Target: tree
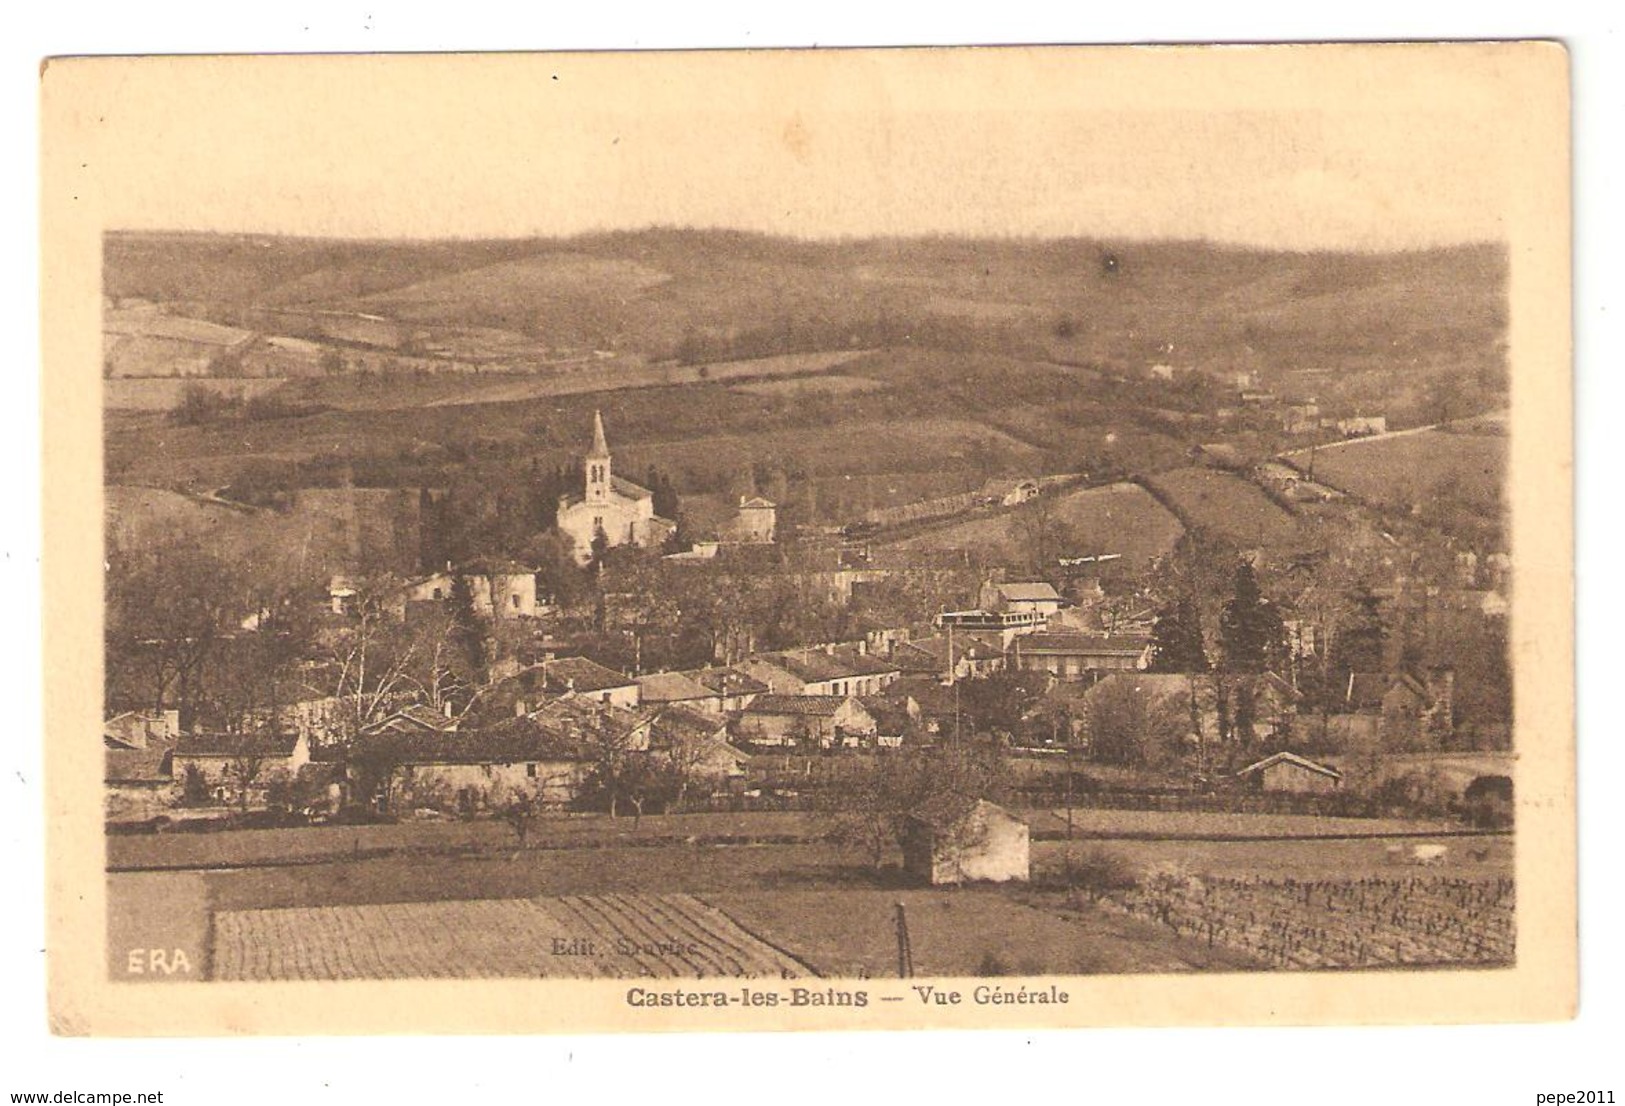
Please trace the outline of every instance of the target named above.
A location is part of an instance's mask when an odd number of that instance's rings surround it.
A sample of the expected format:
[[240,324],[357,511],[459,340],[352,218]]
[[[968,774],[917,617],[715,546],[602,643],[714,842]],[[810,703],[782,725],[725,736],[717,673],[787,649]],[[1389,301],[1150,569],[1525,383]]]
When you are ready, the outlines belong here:
[[489,659],[486,646],[487,630],[484,619],[477,613],[470,575],[459,572],[454,575],[448,601],[450,621],[448,629],[452,645],[457,649],[475,686],[485,683]]
[[182,729],[191,729],[206,702],[209,667],[220,656],[250,606],[240,568],[195,545],[172,542],[133,552],[114,545],[108,552],[105,632],[109,703],[121,698],[127,688],[152,710],[161,711],[172,706],[180,711]]
[[1165,603],[1187,603],[1204,644],[1218,641],[1225,601],[1232,582],[1238,554],[1232,542],[1211,531],[1195,528],[1182,535],[1169,555],[1159,558],[1152,574],[1151,591]]
[[1363,580],[1349,596],[1348,611],[1343,627],[1330,645],[1331,658],[1329,666],[1337,683],[1342,684],[1351,672],[1380,672],[1386,669],[1385,659],[1387,634],[1378,597]]
[[956,685],[961,715],[973,733],[1012,735],[1018,733],[1029,710],[1043,695],[1049,685],[1049,675],[1028,669],[999,672],[979,678],[958,681]]
[[182,783],[183,787],[182,804],[188,806],[204,806],[209,800],[209,789],[207,777],[203,771],[197,764],[189,763],[185,766]]
[[239,751],[231,757],[226,767],[226,772],[237,792],[239,809],[246,812],[249,804],[249,789],[258,779],[265,765],[265,760],[260,754],[245,749]]
[[535,795],[528,792],[515,792],[502,809],[502,817],[515,832],[521,850],[527,848],[529,833],[538,803]]
[[648,485],[653,497],[652,509],[656,516],[676,521],[680,511],[680,501],[674,486],[668,478],[656,468],[651,465],[648,471]]
[[352,786],[350,801],[369,806],[375,801],[379,801],[383,810],[388,811],[393,809],[395,786],[400,763],[398,751],[387,742],[365,740],[348,744],[343,751],[345,769]]
[[999,799],[1006,785],[1007,767],[1001,746],[994,742],[967,742],[930,750],[889,751],[873,757],[848,777],[820,794],[820,808],[832,839],[863,849],[873,869],[881,868],[889,852],[900,844],[909,822],[909,815],[942,794]]
[[643,729],[600,713],[598,717],[582,725],[582,752],[587,765],[587,775],[580,792],[580,800],[590,805],[602,805],[612,817],[618,816],[620,804],[637,796],[640,811],[647,783],[643,775],[643,763],[647,758]]
[[1020,511],[1019,516],[1022,539],[1027,557],[1027,570],[1036,577],[1053,569],[1060,555],[1065,538],[1065,532],[1059,521],[1054,515],[1048,498],[1041,496]]
[[595,572],[601,573],[610,547],[607,535],[600,525],[599,527],[595,527],[590,546],[590,564]]
[[556,529],[548,529],[534,536],[528,543],[524,552],[527,565],[535,568],[539,593],[549,595],[562,607],[569,607],[581,601],[589,592],[590,580],[576,560],[571,540]]
[[351,617],[347,625],[329,637],[328,667],[335,673],[334,695],[344,706],[337,719],[340,740],[350,740],[372,723],[381,720],[406,695],[423,684],[414,674],[421,660],[420,644],[411,629],[400,622],[396,614],[402,583],[390,573],[357,576],[352,582],[356,593],[351,603]]
[[240,402],[218,393],[204,384],[194,383],[186,386],[179,402],[169,415],[173,422],[186,426],[201,425],[224,419],[240,412]]
[[[453,611],[447,609],[416,617],[407,625],[391,629],[391,647],[404,651],[399,656],[401,679],[398,683],[401,695],[410,695],[437,712],[452,718],[462,717],[473,707],[486,680],[486,647],[484,619],[478,619],[472,633],[478,635],[475,655],[470,656],[469,631],[462,630]],[[382,703],[380,709],[387,712],[393,703]]]
[[1204,645],[1200,616],[1194,598],[1186,593],[1164,604],[1158,609],[1153,627],[1151,671],[1165,673],[1193,673],[1206,671],[1209,666]]
[[1279,661],[1285,649],[1285,634],[1281,616],[1273,604],[1262,596],[1254,569],[1248,561],[1241,561],[1234,571],[1232,596],[1224,606],[1220,621],[1219,634],[1225,669],[1234,672],[1264,672]]
[[1130,676],[1115,676],[1104,681],[1091,691],[1087,720],[1090,756],[1103,763],[1132,768],[1156,767],[1167,763],[1183,751],[1182,740],[1187,729],[1181,704],[1158,696]]

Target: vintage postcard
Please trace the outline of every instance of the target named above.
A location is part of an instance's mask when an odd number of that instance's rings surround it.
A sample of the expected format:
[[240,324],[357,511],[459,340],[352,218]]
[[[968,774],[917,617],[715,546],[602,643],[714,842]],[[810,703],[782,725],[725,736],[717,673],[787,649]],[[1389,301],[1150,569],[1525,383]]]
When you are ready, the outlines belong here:
[[75,58],[42,67],[51,1024],[59,1034],[441,1033],[1545,1020],[1572,1016],[1576,995],[1567,54],[1553,43],[1489,43],[508,55]]

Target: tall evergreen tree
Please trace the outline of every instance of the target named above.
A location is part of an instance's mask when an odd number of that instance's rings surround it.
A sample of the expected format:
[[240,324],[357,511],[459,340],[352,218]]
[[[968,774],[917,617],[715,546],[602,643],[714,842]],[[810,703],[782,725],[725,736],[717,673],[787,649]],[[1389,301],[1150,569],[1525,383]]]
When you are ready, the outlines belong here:
[[1261,593],[1252,564],[1242,561],[1234,572],[1232,598],[1226,602],[1220,617],[1220,641],[1226,669],[1236,672],[1263,672],[1280,660],[1284,652],[1284,627],[1278,610]]
[[472,587],[468,576],[462,573],[454,574],[448,602],[453,644],[458,648],[475,684],[484,682],[488,665],[485,628],[482,620],[476,611]]
[[1184,594],[1162,606],[1157,612],[1152,635],[1153,660],[1150,667],[1153,672],[1186,673],[1206,671],[1208,667],[1199,616],[1195,601],[1190,595]]
[[1350,596],[1350,616],[1332,644],[1332,668],[1340,683],[1352,672],[1379,672],[1385,668],[1386,633],[1379,600],[1367,583],[1361,583]]

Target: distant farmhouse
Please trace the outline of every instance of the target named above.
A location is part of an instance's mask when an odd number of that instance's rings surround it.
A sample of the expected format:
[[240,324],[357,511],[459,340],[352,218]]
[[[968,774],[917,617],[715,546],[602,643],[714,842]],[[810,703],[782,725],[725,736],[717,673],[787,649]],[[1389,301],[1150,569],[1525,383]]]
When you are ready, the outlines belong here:
[[448,570],[408,581],[403,588],[403,597],[408,613],[416,603],[438,604],[449,600],[457,577],[461,577],[468,586],[474,612],[480,616],[501,619],[536,617],[539,613],[535,571],[518,565],[469,565],[454,571]]
[[653,492],[613,474],[611,453],[607,444],[601,413],[595,411],[592,449],[584,459],[584,484],[582,493],[561,497],[557,510],[557,528],[574,542],[576,559],[585,565],[591,558],[594,540],[601,536],[607,547],[630,545],[649,547],[661,545],[675,531],[675,522],[655,515],[653,505]]
[[733,541],[744,543],[772,543],[776,538],[777,505],[761,496],[741,497],[731,535]]

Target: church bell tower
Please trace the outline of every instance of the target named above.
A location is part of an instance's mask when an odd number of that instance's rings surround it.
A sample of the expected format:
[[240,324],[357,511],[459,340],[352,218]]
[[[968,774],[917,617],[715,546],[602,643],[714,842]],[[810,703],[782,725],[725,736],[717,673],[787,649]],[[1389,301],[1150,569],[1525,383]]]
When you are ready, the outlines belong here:
[[606,503],[610,502],[611,478],[611,455],[608,447],[600,411],[594,411],[594,438],[592,448],[585,458],[585,498],[588,503]]

